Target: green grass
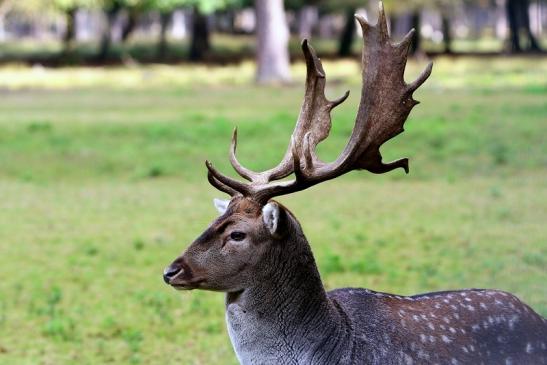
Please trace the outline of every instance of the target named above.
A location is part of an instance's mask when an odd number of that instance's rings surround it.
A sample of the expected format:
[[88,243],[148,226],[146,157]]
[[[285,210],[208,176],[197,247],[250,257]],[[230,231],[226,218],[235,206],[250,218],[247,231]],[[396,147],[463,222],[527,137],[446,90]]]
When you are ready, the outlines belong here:
[[[178,293],[163,284],[160,273],[216,216],[210,199],[223,195],[206,184],[203,162],[206,157],[226,172],[230,172],[226,154],[233,125],[239,126],[241,161],[253,168],[265,168],[276,163],[283,154],[301,102],[303,65],[294,65],[295,85],[271,88],[252,86],[252,66],[244,64],[227,68],[149,66],[144,68],[34,70],[14,67],[0,69],[0,349],[0,364],[235,364],[224,323],[222,294],[202,292]],[[281,200],[299,217],[315,253],[326,287],[357,286],[405,294],[465,287],[492,287],[514,292],[543,315],[547,315],[547,228],[547,147],[545,143],[547,107],[547,66],[542,59],[513,58],[509,60],[439,59],[431,79],[416,96],[421,101],[406,125],[406,132],[382,148],[386,160],[407,156],[411,158],[410,176],[397,171],[385,176],[357,172]],[[319,151],[326,159],[335,157],[350,133],[359,93],[358,65],[347,62],[325,63],[331,79],[328,92],[332,98],[350,87],[351,98],[335,111],[332,135]],[[412,63],[408,73],[416,76],[420,65]]]

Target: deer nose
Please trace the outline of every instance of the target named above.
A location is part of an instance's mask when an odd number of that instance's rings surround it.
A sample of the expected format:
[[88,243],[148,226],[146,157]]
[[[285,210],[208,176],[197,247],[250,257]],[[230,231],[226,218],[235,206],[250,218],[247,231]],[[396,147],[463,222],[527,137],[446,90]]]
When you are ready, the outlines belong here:
[[181,272],[183,271],[182,267],[178,267],[170,265],[164,270],[163,274],[163,278],[165,282],[165,283],[169,284],[171,279]]

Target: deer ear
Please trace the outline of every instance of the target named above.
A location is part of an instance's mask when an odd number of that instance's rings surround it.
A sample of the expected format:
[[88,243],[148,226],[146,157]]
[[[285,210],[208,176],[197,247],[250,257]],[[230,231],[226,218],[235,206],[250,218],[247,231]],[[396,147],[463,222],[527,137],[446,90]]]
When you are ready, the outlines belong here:
[[274,202],[270,202],[264,206],[262,210],[262,215],[263,221],[270,234],[274,235],[278,231],[279,217],[280,213],[279,212],[279,205]]
[[215,207],[221,215],[225,213],[227,209],[230,202],[229,200],[223,200],[214,198],[213,200]]

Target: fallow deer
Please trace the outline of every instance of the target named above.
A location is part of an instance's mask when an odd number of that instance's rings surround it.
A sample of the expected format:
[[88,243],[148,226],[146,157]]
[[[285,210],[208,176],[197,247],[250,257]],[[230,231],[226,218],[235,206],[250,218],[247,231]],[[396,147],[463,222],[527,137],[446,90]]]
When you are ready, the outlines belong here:
[[[364,169],[379,174],[401,167],[408,173],[408,159],[383,164],[379,149],[382,144],[403,131],[403,125],[410,111],[417,104],[412,93],[431,75],[431,63],[413,83],[405,84],[403,77],[412,30],[400,43],[391,44],[384,12],[380,3],[379,21],[374,27],[357,15],[363,33],[365,48],[362,55],[363,73],[362,95],[352,134],[345,148],[334,162],[326,163],[320,160],[315,151],[316,146],[327,137],[331,126],[330,111],[347,98],[347,93],[336,101],[329,101],[324,94],[326,80],[322,64],[306,40],[302,45],[307,67],[305,98],[297,123],[284,158],[278,166],[263,172],[254,172],[242,166],[235,157],[237,134],[234,130],[229,156],[234,169],[250,183],[245,183],[222,174],[207,161],[208,179],[213,186],[232,197],[229,201],[214,201],[221,214],[164,272],[164,280],[174,288],[183,290],[196,289],[226,292],[226,318],[229,335],[239,362],[245,364],[547,364],[547,321],[513,295],[502,291],[477,289],[438,292],[411,296],[396,295],[364,289],[348,288],[325,291],[309,245],[299,223],[290,211],[270,198],[299,191],[354,170]],[[294,180],[281,180],[293,174]]]

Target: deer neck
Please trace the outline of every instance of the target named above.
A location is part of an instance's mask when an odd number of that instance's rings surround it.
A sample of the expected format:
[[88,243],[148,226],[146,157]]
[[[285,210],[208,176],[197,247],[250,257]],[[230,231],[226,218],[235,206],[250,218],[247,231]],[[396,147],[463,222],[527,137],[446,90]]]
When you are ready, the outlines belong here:
[[226,316],[229,334],[235,351],[241,363],[245,364],[258,363],[285,363],[304,356],[302,352],[314,352],[314,347],[321,343],[322,351],[326,350],[329,346],[336,347],[336,343],[331,343],[333,338],[340,338],[339,334],[344,331],[340,312],[327,297],[309,245],[301,230],[296,231],[272,253],[272,270],[254,286],[237,293],[228,293],[226,299]]

